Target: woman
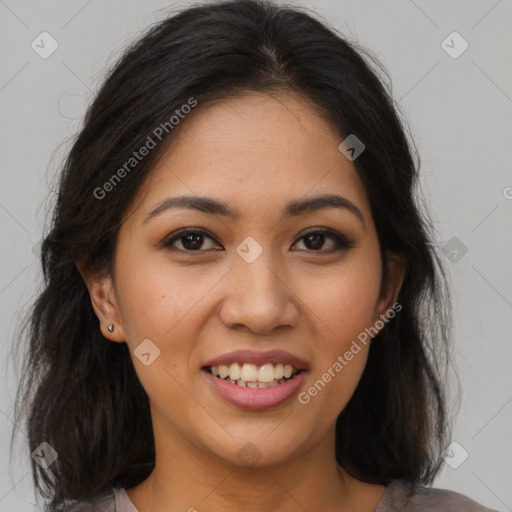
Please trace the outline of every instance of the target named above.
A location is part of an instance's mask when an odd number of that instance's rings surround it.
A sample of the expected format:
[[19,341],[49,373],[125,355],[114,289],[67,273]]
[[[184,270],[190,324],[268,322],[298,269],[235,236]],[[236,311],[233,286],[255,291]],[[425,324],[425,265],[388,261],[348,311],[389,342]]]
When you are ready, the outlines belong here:
[[431,244],[431,225],[414,200],[418,165],[389,92],[360,52],[324,24],[299,10],[247,0],[192,7],[155,25],[126,52],[111,72],[86,114],[85,123],[65,162],[52,227],[41,248],[46,287],[32,310],[28,351],[19,394],[18,415],[26,414],[35,487],[49,499],[50,510],[130,512],[263,510],[292,511],[490,510],[459,493],[427,487],[438,473],[450,438],[443,378],[449,350],[449,305],[442,266]]

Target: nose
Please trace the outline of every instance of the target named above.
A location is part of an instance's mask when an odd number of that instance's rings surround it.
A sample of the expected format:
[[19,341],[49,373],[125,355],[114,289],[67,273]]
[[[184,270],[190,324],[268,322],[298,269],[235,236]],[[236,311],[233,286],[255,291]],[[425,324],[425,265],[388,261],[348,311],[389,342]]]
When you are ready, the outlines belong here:
[[298,301],[292,290],[290,277],[273,261],[268,251],[264,251],[253,263],[248,263],[237,256],[234,263],[234,267],[224,282],[225,290],[224,300],[221,305],[219,315],[223,323],[230,328],[241,329],[246,328],[254,333],[263,334],[268,333],[279,327],[287,326],[292,327],[296,325],[299,318]]

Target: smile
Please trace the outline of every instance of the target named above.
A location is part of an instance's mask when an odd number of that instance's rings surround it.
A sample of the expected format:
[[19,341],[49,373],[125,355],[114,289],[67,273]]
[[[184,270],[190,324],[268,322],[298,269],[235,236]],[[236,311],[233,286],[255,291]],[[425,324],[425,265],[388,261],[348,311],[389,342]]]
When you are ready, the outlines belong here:
[[260,389],[279,386],[295,378],[301,370],[291,364],[283,363],[274,364],[268,363],[259,366],[249,363],[239,363],[235,362],[228,365],[223,364],[205,367],[205,370],[218,378],[240,387],[247,388]]

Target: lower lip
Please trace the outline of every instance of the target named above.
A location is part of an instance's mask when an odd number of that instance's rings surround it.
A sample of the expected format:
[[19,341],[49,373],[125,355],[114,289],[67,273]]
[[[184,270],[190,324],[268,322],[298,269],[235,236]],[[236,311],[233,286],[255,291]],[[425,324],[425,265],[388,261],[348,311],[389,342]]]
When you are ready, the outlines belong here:
[[280,385],[269,388],[244,388],[216,377],[206,370],[201,370],[206,378],[216,392],[225,400],[229,403],[242,409],[251,410],[256,410],[267,409],[279,406],[291,398],[297,391],[301,385],[304,379],[305,371],[301,371],[296,377]]

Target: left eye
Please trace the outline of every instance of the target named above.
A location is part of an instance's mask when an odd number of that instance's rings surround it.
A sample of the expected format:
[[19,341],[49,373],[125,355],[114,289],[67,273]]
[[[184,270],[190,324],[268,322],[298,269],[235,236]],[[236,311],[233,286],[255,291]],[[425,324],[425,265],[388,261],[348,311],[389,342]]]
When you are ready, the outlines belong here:
[[318,252],[319,247],[323,246],[326,239],[330,239],[334,241],[334,246],[331,250],[321,251],[324,252],[330,252],[338,250],[349,249],[354,245],[350,242],[342,235],[331,232],[329,231],[321,230],[319,231],[311,231],[302,236],[299,240],[303,239],[307,242],[308,248],[312,250]]
[[[323,230],[317,231],[311,231],[303,235],[297,240],[299,241],[304,239],[307,250],[317,252],[324,246],[326,238],[334,241],[334,246],[329,250],[321,252],[331,252],[337,250],[348,249],[354,246],[343,235]],[[170,247],[185,252],[201,252],[200,250],[203,246],[205,238],[210,240],[216,243],[212,237],[201,231],[193,230],[188,230],[179,233],[164,243],[164,247]],[[175,247],[175,243],[180,243],[182,248]],[[204,250],[210,250],[215,248],[211,247]]]

